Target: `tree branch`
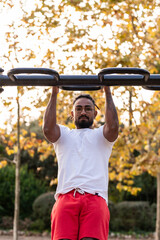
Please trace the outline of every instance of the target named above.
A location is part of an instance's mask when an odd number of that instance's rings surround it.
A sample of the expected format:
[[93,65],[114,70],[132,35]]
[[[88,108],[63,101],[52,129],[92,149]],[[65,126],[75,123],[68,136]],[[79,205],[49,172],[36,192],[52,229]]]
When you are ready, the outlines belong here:
[[16,155],[13,160],[11,160],[5,157],[1,157],[0,160],[0,161],[4,160],[2,161],[6,161],[13,164],[16,164]]

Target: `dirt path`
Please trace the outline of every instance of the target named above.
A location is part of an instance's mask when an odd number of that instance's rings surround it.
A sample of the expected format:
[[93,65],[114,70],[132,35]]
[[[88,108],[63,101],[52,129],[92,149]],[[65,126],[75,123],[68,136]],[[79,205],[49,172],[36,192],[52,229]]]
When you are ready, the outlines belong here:
[[[36,236],[20,236],[19,235],[18,240],[50,240],[50,237]],[[0,240],[13,240],[13,236],[7,236],[1,235],[0,238]]]
[[[24,231],[19,231],[18,234],[19,235],[18,240],[51,240],[50,235],[49,233],[45,232],[41,234],[41,235],[37,233],[37,234],[29,232],[28,232],[27,236]],[[125,235],[120,235],[119,233],[119,236],[115,236],[115,234],[111,233],[108,239],[109,240],[154,240],[154,233],[148,234],[149,235],[145,237],[141,236]],[[13,230],[6,231],[4,230],[0,230],[0,240],[13,240]]]
[[[151,237],[152,236],[145,238],[146,237],[142,238],[144,237],[137,238],[133,238],[130,236],[125,236],[123,237],[109,237],[108,240],[152,240],[154,239],[153,236]],[[19,236],[18,240],[50,240],[50,236]],[[11,236],[1,235],[0,238],[0,240],[13,240],[13,236]]]

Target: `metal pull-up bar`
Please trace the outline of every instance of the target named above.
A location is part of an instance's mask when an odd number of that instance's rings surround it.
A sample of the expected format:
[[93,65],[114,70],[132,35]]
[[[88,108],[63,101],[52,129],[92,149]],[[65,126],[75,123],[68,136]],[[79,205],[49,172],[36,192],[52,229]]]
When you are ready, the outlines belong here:
[[0,69],[1,74],[0,77],[0,92],[3,92],[2,86],[57,86],[64,90],[70,90],[74,91],[79,90],[89,90],[87,91],[98,90],[105,86],[141,86],[146,89],[151,90],[160,90],[160,74],[150,74],[147,70],[139,68],[107,68],[100,71],[98,75],[60,75],[57,71],[47,68],[15,68],[10,70],[9,70],[7,75],[2,75],[3,69]]

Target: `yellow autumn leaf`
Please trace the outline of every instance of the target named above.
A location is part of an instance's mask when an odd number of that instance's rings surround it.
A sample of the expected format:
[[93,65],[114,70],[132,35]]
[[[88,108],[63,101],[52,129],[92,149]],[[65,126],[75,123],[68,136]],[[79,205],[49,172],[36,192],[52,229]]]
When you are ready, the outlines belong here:
[[5,160],[1,161],[0,162],[0,168],[2,168],[6,166],[7,165],[7,161]]
[[114,180],[116,176],[114,171],[113,171],[109,173],[109,177],[112,182]]
[[58,183],[58,179],[56,177],[54,180],[53,178],[50,182],[50,186],[56,185]]
[[9,147],[6,147],[6,151],[8,155],[10,155],[14,154],[14,150],[13,149],[9,149]]
[[17,153],[18,148],[19,147],[15,146],[14,146],[13,150],[14,148],[14,153]]
[[31,137],[36,137],[36,133],[32,132],[31,133]]
[[34,157],[34,149],[33,151],[32,149],[28,151],[29,155],[32,157]]
[[26,136],[28,132],[24,129],[21,130],[23,136]]
[[131,190],[131,194],[136,196],[138,193],[139,192],[143,189],[139,188],[132,188]]

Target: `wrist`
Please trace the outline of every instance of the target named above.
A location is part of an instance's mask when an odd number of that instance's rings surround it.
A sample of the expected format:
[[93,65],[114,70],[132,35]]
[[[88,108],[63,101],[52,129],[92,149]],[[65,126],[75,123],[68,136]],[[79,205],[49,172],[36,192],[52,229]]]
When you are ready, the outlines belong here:
[[55,86],[53,86],[52,89],[52,94],[53,96],[57,96],[58,92],[59,92],[59,88]]
[[110,87],[109,86],[105,86],[104,89],[106,95],[111,94]]

